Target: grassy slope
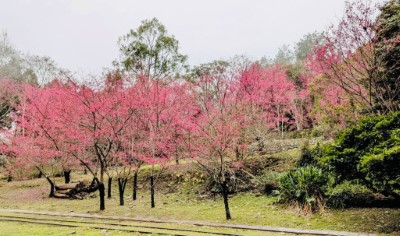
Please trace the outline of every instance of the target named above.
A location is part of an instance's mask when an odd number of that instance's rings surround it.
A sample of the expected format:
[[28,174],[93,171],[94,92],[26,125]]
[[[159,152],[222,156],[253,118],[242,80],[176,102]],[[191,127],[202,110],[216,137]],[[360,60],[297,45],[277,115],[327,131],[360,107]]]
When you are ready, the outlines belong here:
[[[112,215],[166,219],[195,220],[215,222],[227,222],[224,218],[224,211],[222,199],[218,196],[213,199],[200,199],[195,193],[197,188],[186,182],[179,184],[172,182],[166,184],[175,188],[172,194],[166,186],[156,189],[156,208],[151,210],[149,193],[145,183],[139,191],[137,201],[133,202],[131,198],[131,182],[127,185],[125,206],[119,206],[117,187],[115,181],[113,188],[113,199],[106,199],[106,209],[103,213],[98,211],[98,198],[90,198],[83,200],[73,200],[51,199],[47,198],[48,190],[48,185],[45,179],[36,179],[34,180],[13,182],[9,183],[0,182],[0,207],[5,208],[82,213],[94,213],[104,215]],[[389,232],[400,229],[400,209],[386,209],[382,208],[334,210],[326,209],[324,213],[305,217],[292,210],[288,210],[279,205],[274,204],[277,198],[266,196],[260,196],[250,193],[241,193],[230,197],[230,205],[233,218],[229,223],[262,225],[313,229],[325,229],[361,232]],[[282,163],[280,167],[272,167],[271,171],[289,168],[295,157],[300,153],[297,149],[276,155],[273,158],[288,158],[289,160]],[[73,180],[91,177],[89,176],[77,176],[73,173]],[[62,184],[62,178],[58,178],[57,182]]]

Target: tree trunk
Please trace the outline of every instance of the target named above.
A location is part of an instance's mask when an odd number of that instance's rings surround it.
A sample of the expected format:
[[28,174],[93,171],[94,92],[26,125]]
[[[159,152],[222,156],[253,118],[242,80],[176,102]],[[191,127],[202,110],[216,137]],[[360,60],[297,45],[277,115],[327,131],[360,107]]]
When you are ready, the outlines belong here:
[[50,186],[51,184],[50,188],[51,186],[50,191],[49,197],[51,197],[49,198],[55,197],[55,186],[51,181]]
[[55,185],[51,179],[47,176],[46,177],[46,178],[50,185],[50,190],[49,197],[51,198],[55,196]]
[[124,193],[127,181],[127,178],[118,178],[118,182],[119,192],[120,205],[123,206],[124,204]]
[[70,170],[68,171],[64,171],[65,184],[71,183],[70,182],[70,177],[71,171]]
[[37,178],[42,178],[43,175],[41,171],[39,171]]
[[179,156],[177,150],[175,153],[175,159],[176,165],[179,165]]
[[103,210],[105,210],[105,187],[103,182],[99,181],[99,188],[100,204],[100,208],[101,212]]
[[51,179],[51,178],[44,173],[42,171],[40,168],[41,167],[35,166],[39,172],[43,174],[48,182],[49,182],[50,186],[50,192],[49,197],[51,198],[55,196],[55,184]]
[[132,196],[133,200],[136,200],[137,198],[137,179],[138,175],[137,171],[135,171],[133,179],[133,192]]
[[111,199],[112,195],[111,191],[112,189],[112,177],[109,177],[108,180],[108,187],[107,191],[108,189],[107,198],[110,199]]
[[12,175],[8,175],[7,178],[7,182],[12,182]]
[[221,184],[223,199],[224,199],[224,203],[226,215],[226,219],[229,220],[231,219],[230,208],[229,210],[228,195],[229,193],[228,188],[226,182],[225,182]]
[[155,208],[154,192],[154,177],[152,174],[150,177],[151,196],[151,208]]
[[84,175],[87,175],[87,168],[84,168]]

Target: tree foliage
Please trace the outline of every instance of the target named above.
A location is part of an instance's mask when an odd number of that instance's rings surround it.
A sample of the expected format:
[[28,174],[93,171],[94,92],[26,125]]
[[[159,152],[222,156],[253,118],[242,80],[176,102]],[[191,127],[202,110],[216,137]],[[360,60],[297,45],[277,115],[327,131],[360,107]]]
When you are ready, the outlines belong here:
[[155,18],[148,20],[144,20],[136,30],[132,30],[127,34],[121,37],[118,42],[119,48],[121,54],[120,63],[124,70],[134,74],[144,76],[153,79],[171,77],[175,77],[185,68],[185,64],[187,57],[179,52],[179,42],[173,36],[169,35],[164,25]]
[[384,107],[388,107],[391,111],[400,110],[400,65],[399,61],[400,53],[400,2],[397,0],[390,0],[381,7],[381,12],[377,19],[376,26],[376,38],[374,41],[376,51],[380,55],[379,59],[380,59],[382,68],[380,68],[381,77],[379,81],[377,81],[377,85],[381,90],[379,94],[381,98]]
[[377,17],[376,8],[369,3],[365,3],[362,1],[348,2],[346,4],[346,10],[343,17],[337,25],[332,25],[329,30],[324,34],[325,44],[315,49],[315,52],[309,61],[314,71],[321,74],[333,84],[344,90],[357,106],[358,111],[362,113],[376,114],[396,111],[400,108],[397,103],[398,97],[398,75],[394,72],[398,70],[398,64],[396,54],[396,48],[398,48],[398,31],[395,30],[398,23],[397,12],[400,8],[396,7],[395,1],[390,1],[382,7],[382,13]]
[[313,166],[308,166],[304,167],[300,167],[287,173],[280,178],[280,183],[281,187],[280,194],[280,201],[288,204],[292,204],[300,209],[303,213],[307,214],[316,211],[322,211],[325,205],[324,198],[324,188],[326,188],[328,180],[328,177],[324,174],[322,170]]
[[315,152],[317,161],[325,170],[333,172],[336,177],[336,183],[340,183],[347,180],[357,180],[361,181],[368,187],[376,192],[382,193],[386,195],[393,195],[398,197],[398,192],[400,189],[400,176],[398,170],[400,168],[399,149],[400,144],[399,140],[400,120],[400,112],[389,114],[390,115],[368,117],[363,119],[356,125],[348,128],[341,132],[333,143],[318,147],[320,150]]

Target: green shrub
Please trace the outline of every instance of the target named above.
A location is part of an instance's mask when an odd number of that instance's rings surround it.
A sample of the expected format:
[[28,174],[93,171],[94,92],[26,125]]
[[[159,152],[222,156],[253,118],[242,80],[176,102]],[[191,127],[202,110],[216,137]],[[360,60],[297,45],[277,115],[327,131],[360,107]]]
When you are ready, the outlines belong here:
[[349,181],[346,181],[341,184],[336,186],[328,191],[329,196],[326,203],[328,207],[335,208],[344,208],[359,205],[364,203],[360,202],[372,196],[372,191],[365,186],[358,183],[353,183]]
[[319,147],[319,152],[312,151],[312,159],[317,160],[317,165],[325,170],[334,174],[336,178],[336,185],[348,181],[358,180],[375,192],[381,193],[386,196],[391,195],[398,198],[400,197],[397,193],[400,189],[400,111],[389,115],[368,117],[360,120],[358,124],[341,131],[333,143]]
[[319,128],[318,127],[314,127],[312,130],[310,135],[312,136],[310,137],[318,137],[322,136],[324,132]]
[[275,172],[271,171],[273,172],[267,172],[265,173],[257,179],[263,184],[263,192],[267,195],[277,195],[279,187],[279,182],[280,178],[282,175],[282,173]]
[[328,177],[323,173],[321,169],[313,166],[307,166],[305,167],[300,167],[287,173],[280,178],[280,188],[279,202],[294,206],[298,208],[306,214],[311,213],[317,211],[322,211],[324,207],[324,191],[327,185]]
[[319,143],[316,144],[318,145],[314,148],[310,148],[309,142],[307,141],[302,144],[301,149],[300,159],[298,161],[296,165],[299,167],[304,166],[312,165],[313,166],[317,166],[318,164],[318,158],[322,155],[323,155],[321,147]]

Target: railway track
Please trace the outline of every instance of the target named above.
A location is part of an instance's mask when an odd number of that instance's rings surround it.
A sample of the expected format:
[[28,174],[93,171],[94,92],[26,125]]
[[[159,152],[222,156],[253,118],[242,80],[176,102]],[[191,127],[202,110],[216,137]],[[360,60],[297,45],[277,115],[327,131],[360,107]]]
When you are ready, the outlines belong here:
[[338,231],[320,230],[310,230],[262,226],[253,226],[205,222],[178,220],[163,220],[110,216],[83,214],[35,211],[4,209],[0,209],[0,221],[7,222],[15,222],[55,226],[72,227],[85,227],[94,229],[122,231],[143,234],[172,235],[180,235],[184,236],[189,235],[193,236],[212,235],[230,235],[234,236],[247,235],[277,235],[283,233],[290,235],[337,235],[350,236],[367,235],[365,234]]
[[103,230],[110,230],[128,232],[143,234],[171,235],[178,236],[196,235],[200,236],[205,235],[228,236],[239,236],[245,234],[227,233],[215,232],[211,230],[176,228],[164,226],[143,224],[132,222],[127,223],[116,220],[92,219],[88,218],[84,218],[59,216],[43,217],[43,215],[28,215],[19,213],[5,214],[3,211],[0,215],[0,221],[7,222],[14,222],[55,226],[76,228],[81,227]]

